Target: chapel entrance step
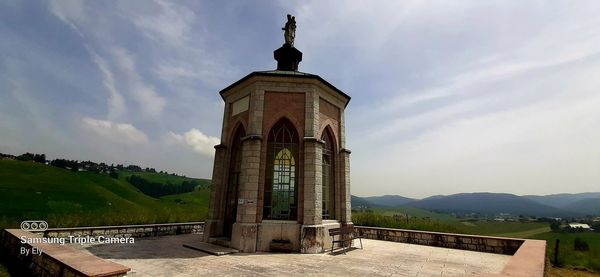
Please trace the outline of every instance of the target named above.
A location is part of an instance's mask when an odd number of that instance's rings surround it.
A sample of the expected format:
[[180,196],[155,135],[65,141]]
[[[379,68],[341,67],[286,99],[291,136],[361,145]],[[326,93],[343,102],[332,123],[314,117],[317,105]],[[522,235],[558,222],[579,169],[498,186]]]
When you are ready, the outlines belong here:
[[218,256],[225,255],[233,253],[238,253],[239,251],[235,249],[222,246],[204,242],[193,242],[189,243],[186,243],[182,246],[192,249],[204,252],[210,254]]
[[209,243],[218,245],[229,248],[231,247],[231,243],[230,238],[226,237],[211,237],[213,238],[209,238]]

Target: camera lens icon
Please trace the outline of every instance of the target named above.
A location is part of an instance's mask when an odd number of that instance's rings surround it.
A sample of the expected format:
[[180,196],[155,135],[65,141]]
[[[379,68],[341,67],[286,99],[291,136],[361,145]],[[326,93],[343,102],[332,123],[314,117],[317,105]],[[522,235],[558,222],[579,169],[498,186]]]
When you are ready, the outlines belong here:
[[45,221],[38,220],[35,220],[31,221],[23,221],[20,226],[22,230],[27,231],[46,231],[48,228],[48,223]]

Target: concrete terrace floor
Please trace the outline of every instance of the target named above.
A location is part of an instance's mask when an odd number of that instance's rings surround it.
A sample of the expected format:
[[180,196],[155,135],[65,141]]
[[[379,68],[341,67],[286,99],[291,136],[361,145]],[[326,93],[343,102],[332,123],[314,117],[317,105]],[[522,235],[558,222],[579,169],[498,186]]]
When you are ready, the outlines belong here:
[[134,245],[121,244],[84,246],[86,250],[98,256],[132,268],[127,276],[200,276],[204,275],[217,276],[341,276],[453,276],[476,275],[491,273],[499,273],[504,267],[511,256],[400,243],[363,239],[364,250],[354,249],[345,254],[285,254],[265,253],[247,254],[241,253],[222,256],[214,256],[183,247],[183,243],[200,240],[200,235],[180,235],[151,238],[141,238],[136,240]]

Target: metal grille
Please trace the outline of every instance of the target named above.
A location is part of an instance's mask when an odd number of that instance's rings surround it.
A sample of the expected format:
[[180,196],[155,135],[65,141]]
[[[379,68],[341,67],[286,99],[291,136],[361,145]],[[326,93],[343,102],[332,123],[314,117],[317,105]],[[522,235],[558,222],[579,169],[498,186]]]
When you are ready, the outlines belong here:
[[268,219],[297,220],[297,163],[296,159],[298,144],[298,138],[295,130],[287,120],[282,120],[273,127],[269,135],[268,145],[267,182],[265,188],[265,202],[263,216]]
[[322,137],[324,144],[322,150],[322,219],[331,219],[335,218],[335,200],[334,196],[335,190],[334,169],[333,144],[331,137],[328,132],[325,132]]

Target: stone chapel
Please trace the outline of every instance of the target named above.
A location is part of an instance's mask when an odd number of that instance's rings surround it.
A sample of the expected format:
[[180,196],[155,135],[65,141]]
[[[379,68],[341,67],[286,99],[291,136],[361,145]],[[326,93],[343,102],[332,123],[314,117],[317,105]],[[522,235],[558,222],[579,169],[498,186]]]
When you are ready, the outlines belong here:
[[349,162],[350,151],[346,148],[344,111],[350,100],[349,96],[319,76],[298,71],[298,66],[302,59],[302,53],[294,47],[296,23],[293,16],[288,15],[288,20],[283,29],[285,44],[273,52],[277,64],[277,70],[252,72],[219,92],[225,104],[220,145],[216,145],[209,212],[209,217],[205,224],[204,241],[224,245],[247,253],[269,251],[289,251],[305,253],[320,253],[331,247],[331,239],[328,234],[328,229],[351,225],[350,167]]

